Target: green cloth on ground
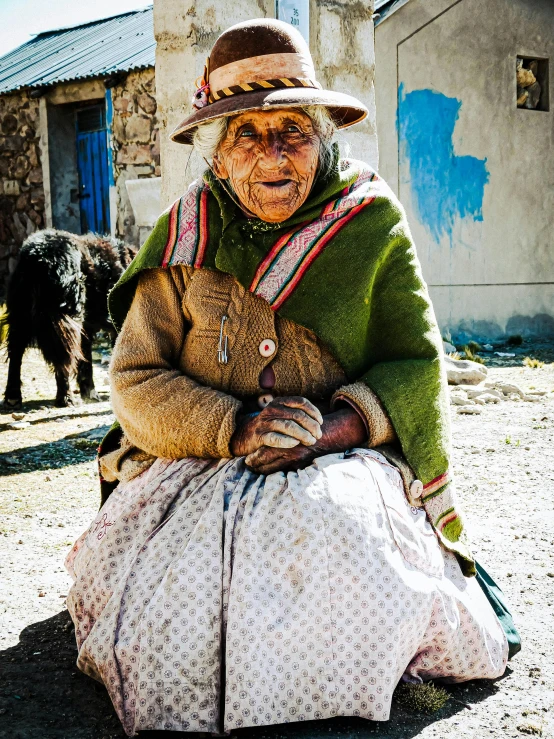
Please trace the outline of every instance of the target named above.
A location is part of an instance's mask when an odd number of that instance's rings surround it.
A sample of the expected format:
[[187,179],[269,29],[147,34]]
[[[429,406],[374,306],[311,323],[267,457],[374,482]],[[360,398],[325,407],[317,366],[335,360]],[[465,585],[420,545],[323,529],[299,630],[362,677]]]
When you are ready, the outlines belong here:
[[508,644],[508,659],[510,659],[518,653],[521,649],[521,638],[515,626],[512,615],[508,609],[503,593],[499,587],[487,571],[476,560],[476,579],[486,596],[502,626],[507,638]]

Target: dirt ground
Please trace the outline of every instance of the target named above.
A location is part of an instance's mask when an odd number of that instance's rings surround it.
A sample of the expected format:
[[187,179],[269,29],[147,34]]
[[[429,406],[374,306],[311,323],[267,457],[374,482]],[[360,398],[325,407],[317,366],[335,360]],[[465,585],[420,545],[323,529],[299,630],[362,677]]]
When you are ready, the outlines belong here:
[[[383,725],[350,718],[235,732],[238,739],[278,739],[292,737],[380,737],[384,739],[514,737],[530,735],[554,738],[554,524],[554,347],[522,346],[515,357],[492,362],[488,379],[517,383],[524,391],[546,392],[534,402],[508,400],[482,407],[480,415],[461,415],[453,405],[455,474],[475,552],[504,590],[522,635],[523,649],[509,665],[504,676],[496,682],[482,681],[447,687],[453,698],[433,716],[411,712],[394,701],[391,720]],[[0,411],[0,738],[114,739],[124,736],[103,687],[76,671],[74,632],[64,602],[71,583],[62,563],[74,540],[88,525],[98,509],[99,496],[94,454],[97,441],[112,422],[107,385],[107,355],[96,354],[95,379],[102,401],[67,409],[54,408],[55,383],[36,351],[27,354],[23,369],[25,402],[21,419]],[[524,354],[547,359],[544,367],[532,368],[521,365]],[[7,364],[0,364],[0,387],[5,387]]]

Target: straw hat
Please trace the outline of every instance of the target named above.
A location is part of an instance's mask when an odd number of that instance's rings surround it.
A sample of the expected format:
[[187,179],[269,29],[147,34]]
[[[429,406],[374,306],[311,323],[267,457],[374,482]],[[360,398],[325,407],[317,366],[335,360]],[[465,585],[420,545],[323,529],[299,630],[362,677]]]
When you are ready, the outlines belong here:
[[322,89],[316,80],[313,62],[308,46],[299,32],[289,24],[274,19],[256,19],[237,24],[225,31],[216,41],[206,64],[203,78],[197,81],[197,90],[193,98],[193,113],[185,118],[170,136],[173,141],[191,145],[195,128],[201,123],[223,116],[230,116],[245,111],[275,108],[321,105],[327,108],[338,127],[345,128],[363,120],[368,112],[364,104],[350,95]]

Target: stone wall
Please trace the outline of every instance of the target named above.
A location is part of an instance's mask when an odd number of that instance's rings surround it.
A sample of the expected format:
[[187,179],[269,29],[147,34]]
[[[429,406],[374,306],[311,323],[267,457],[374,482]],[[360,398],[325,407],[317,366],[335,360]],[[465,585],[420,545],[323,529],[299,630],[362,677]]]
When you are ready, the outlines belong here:
[[39,142],[39,101],[31,99],[25,91],[14,94],[0,97],[0,296],[3,292],[7,276],[15,268],[17,251],[27,236],[44,226],[44,194]]
[[112,128],[113,160],[117,215],[116,235],[130,243],[139,244],[139,235],[125,185],[126,180],[148,177],[160,176],[160,149],[154,68],[131,72],[119,85],[112,88],[113,117]]

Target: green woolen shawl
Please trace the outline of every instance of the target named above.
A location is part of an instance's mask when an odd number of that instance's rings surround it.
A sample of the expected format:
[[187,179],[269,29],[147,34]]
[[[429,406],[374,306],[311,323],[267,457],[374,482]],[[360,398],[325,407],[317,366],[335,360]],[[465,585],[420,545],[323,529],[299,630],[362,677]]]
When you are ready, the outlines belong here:
[[308,328],[324,343],[344,369],[350,381],[362,381],[376,393],[390,417],[406,460],[424,486],[423,503],[440,541],[456,554],[466,575],[474,574],[474,562],[463,540],[462,525],[449,476],[450,423],[445,370],[442,361],[442,341],[403,208],[385,182],[363,162],[338,159],[337,151],[331,173],[318,178],[307,201],[288,221],[272,225],[244,215],[211,172],[191,185],[187,193],[162,215],[136,257],[109,295],[109,309],[115,328],[120,329],[131,304],[141,270],[182,263],[232,274],[246,289],[264,298],[280,316]]

